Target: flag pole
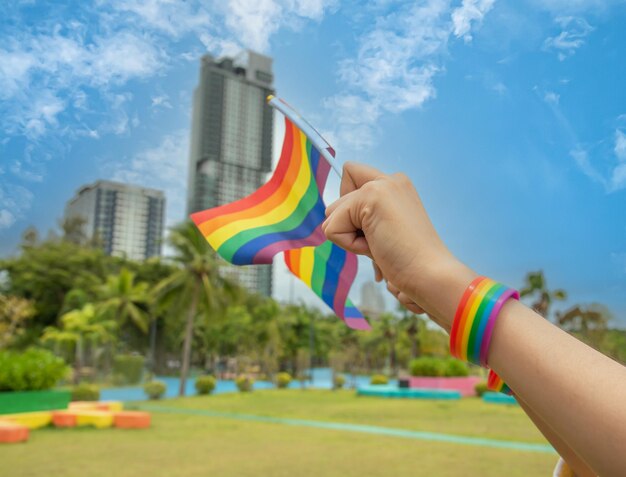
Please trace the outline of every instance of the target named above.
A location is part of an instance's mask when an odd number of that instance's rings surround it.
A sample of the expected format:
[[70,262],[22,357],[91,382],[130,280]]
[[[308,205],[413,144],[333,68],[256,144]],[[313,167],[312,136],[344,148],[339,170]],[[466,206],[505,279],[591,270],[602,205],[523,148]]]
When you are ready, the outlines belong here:
[[342,174],[335,164],[335,151],[319,132],[291,106],[283,100],[272,95],[268,95],[267,100],[268,104],[282,113],[297,126],[301,129],[315,147],[328,162],[337,175],[341,178]]

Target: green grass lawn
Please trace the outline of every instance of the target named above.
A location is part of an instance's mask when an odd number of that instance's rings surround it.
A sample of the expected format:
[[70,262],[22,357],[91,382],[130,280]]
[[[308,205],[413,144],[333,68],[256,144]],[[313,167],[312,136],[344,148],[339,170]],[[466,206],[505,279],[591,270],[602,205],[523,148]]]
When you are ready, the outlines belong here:
[[[276,390],[162,401],[155,405],[169,412],[154,412],[152,429],[139,431],[79,429],[45,429],[32,432],[30,441],[25,444],[0,446],[0,460],[3,469],[10,469],[11,476],[99,476],[114,477],[137,476],[155,477],[160,476],[255,476],[396,476],[549,476],[557,458],[553,454],[438,442],[268,422],[249,421],[225,416],[249,415],[348,423],[531,443],[546,443],[519,407],[483,404],[479,399],[465,399],[456,402],[359,398],[351,392]],[[207,411],[226,414],[222,418],[203,414]]]

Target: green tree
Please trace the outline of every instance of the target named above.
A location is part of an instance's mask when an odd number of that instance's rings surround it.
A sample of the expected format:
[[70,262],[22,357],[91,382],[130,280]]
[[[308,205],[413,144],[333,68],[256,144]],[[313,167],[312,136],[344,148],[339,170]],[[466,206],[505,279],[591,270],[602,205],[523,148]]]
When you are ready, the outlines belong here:
[[107,275],[118,270],[120,259],[108,257],[100,250],[79,246],[64,240],[47,240],[43,242],[27,242],[22,244],[21,252],[18,256],[0,261],[0,269],[6,272],[8,278],[3,288],[6,294],[20,297],[33,301],[35,312],[30,326],[36,337],[47,326],[56,324],[59,316],[63,313],[66,296],[71,290],[80,290],[91,298],[95,289],[102,283]]
[[35,310],[32,302],[23,298],[11,296],[7,296],[0,294],[0,349],[8,347],[16,343],[21,336],[25,333],[28,322],[33,317]]
[[234,286],[220,275],[215,256],[205,239],[191,222],[187,221],[173,229],[168,238],[174,252],[173,260],[178,266],[174,273],[165,279],[158,285],[156,293],[162,301],[171,305],[174,312],[185,309],[186,317],[184,331],[182,362],[180,376],[179,395],[183,397],[190,366],[195,321],[200,309],[204,304],[204,312],[208,313],[222,306],[228,295],[232,295]]
[[97,307],[102,316],[117,321],[121,327],[128,323],[130,323],[144,334],[148,332],[149,318],[147,311],[149,297],[148,292],[148,284],[144,282],[135,282],[135,274],[124,267],[118,274],[108,276],[105,283],[99,289],[99,300]]
[[74,382],[78,383],[80,376],[81,370],[85,362],[85,347],[89,347],[93,359],[94,348],[101,344],[110,343],[116,339],[117,323],[113,320],[108,320],[99,315],[93,305],[89,304],[80,309],[70,311],[60,317],[61,327],[49,327],[45,329],[42,338],[42,342],[52,342],[60,346],[64,345],[69,346],[74,355]]
[[545,318],[549,318],[548,314],[552,303],[556,300],[562,301],[567,298],[567,293],[562,289],[558,289],[552,291],[548,289],[545,277],[543,271],[540,270],[536,272],[529,272],[525,279],[525,285],[520,291],[520,297],[531,297],[535,300],[531,306],[534,310]]

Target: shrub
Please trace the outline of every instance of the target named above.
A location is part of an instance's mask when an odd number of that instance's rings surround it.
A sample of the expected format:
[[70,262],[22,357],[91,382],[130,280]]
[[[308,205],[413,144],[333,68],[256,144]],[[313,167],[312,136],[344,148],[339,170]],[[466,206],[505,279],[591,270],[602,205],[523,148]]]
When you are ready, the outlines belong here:
[[292,380],[292,378],[290,374],[286,372],[281,372],[276,375],[276,384],[279,389],[282,389],[287,388]]
[[31,348],[23,352],[0,351],[0,391],[32,391],[49,389],[55,386],[59,380],[67,376],[69,369],[63,360],[47,350]]
[[114,356],[113,369],[113,374],[116,378],[119,384],[137,384],[141,381],[145,360],[143,356],[132,354]]
[[468,365],[464,362],[455,358],[448,358],[445,363],[445,376],[450,377],[464,377],[469,375],[469,369]]
[[82,383],[72,388],[71,393],[71,401],[98,401],[100,397],[100,391],[98,386],[91,384],[86,383]]
[[166,390],[166,386],[164,382],[156,380],[148,382],[144,385],[144,391],[148,398],[152,400],[156,400],[161,398],[165,394]]
[[345,376],[340,374],[336,374],[334,378],[334,380],[333,384],[335,389],[342,389],[346,382],[346,380]]
[[253,383],[254,383],[253,379],[247,376],[242,375],[238,377],[237,377],[235,381],[237,388],[242,392],[251,392],[253,388]]
[[475,385],[475,391],[477,396],[481,397],[484,393],[488,391],[487,384],[486,382],[480,382]]
[[443,359],[431,357],[421,357],[410,361],[410,371],[412,376],[437,377],[444,376],[446,372],[446,367]]
[[388,384],[388,380],[387,376],[380,374],[376,374],[371,377],[370,384],[373,385],[384,385]]
[[216,380],[213,376],[209,375],[202,376],[198,376],[195,382],[195,387],[198,394],[202,395],[206,395],[212,393],[216,386]]

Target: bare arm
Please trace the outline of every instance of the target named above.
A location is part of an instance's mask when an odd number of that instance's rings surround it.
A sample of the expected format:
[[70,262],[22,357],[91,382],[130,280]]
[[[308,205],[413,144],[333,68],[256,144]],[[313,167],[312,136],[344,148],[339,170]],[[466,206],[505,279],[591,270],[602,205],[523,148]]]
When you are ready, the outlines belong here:
[[[597,473],[603,476],[626,476],[626,368],[594,350],[556,327],[519,302],[511,300],[503,307],[494,330],[489,356],[489,364],[535,413],[565,444]],[[382,276],[397,287],[399,300],[404,303],[414,302],[418,310],[423,310],[445,329],[450,330],[457,305],[464,290],[476,275],[449,252],[435,231],[417,193],[408,179],[402,175],[388,176],[374,169],[356,164],[347,164],[342,179],[341,198],[329,206],[323,228],[328,238],[349,251],[371,257],[379,269],[377,275]]]
[[559,435],[554,432],[521,398],[517,397],[517,401],[542,434],[550,443],[567,464],[577,477],[596,477],[596,473],[563,441]]
[[489,364],[515,392],[577,454],[598,474],[604,476],[624,476],[626,468],[626,368],[591,348],[553,325],[520,303],[511,301],[503,309],[496,325],[489,355]]

